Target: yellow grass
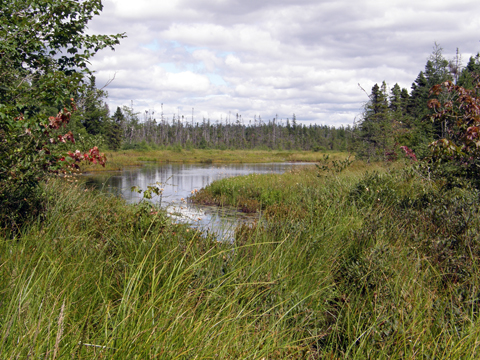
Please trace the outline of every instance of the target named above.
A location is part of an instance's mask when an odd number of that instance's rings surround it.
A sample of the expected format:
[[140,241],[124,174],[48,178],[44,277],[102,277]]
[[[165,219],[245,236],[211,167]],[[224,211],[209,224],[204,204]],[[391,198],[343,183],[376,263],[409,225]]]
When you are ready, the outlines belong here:
[[284,162],[318,162],[322,160],[325,154],[329,155],[331,160],[341,160],[347,157],[349,153],[343,152],[327,152],[295,151],[275,151],[253,150],[202,150],[196,149],[179,151],[169,150],[160,150],[140,151],[136,150],[114,151],[110,151],[106,153],[107,161],[105,168],[96,165],[86,164],[82,165],[82,171],[106,171],[119,170],[125,167],[132,166],[142,166],[145,162],[168,163],[257,163]]

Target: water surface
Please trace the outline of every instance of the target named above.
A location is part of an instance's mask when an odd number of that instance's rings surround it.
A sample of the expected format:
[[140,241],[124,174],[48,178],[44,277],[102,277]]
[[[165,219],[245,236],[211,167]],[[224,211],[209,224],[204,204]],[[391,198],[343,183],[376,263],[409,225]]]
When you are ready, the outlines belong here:
[[286,172],[296,166],[303,166],[307,163],[271,163],[267,164],[154,164],[150,164],[137,168],[128,168],[121,171],[96,174],[87,174],[87,183],[105,191],[121,196],[129,203],[135,203],[142,200],[143,194],[130,191],[135,185],[144,191],[149,185],[156,184],[163,189],[161,196],[148,200],[163,206],[175,221],[188,223],[199,229],[216,233],[219,240],[231,240],[233,236],[233,231],[239,222],[248,222],[258,218],[258,214],[245,214],[234,209],[195,205],[190,203],[187,197],[216,180],[228,177],[246,175],[253,173],[261,174]]

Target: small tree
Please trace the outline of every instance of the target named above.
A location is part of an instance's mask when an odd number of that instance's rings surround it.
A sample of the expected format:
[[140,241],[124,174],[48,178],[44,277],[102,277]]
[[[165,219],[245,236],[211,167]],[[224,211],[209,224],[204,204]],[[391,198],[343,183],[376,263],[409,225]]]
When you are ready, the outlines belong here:
[[105,124],[103,132],[108,142],[109,149],[116,150],[120,148],[122,141],[122,127],[125,121],[125,118],[120,108],[118,107],[110,120]]
[[89,59],[101,49],[118,44],[123,35],[85,35],[88,20],[101,12],[102,5],[100,0],[75,1],[71,0],[16,0],[2,3],[0,15],[0,115],[0,225],[14,227],[22,217],[37,210],[35,191],[39,183],[50,173],[69,168],[77,168],[79,161],[85,160],[102,163],[104,159],[95,147],[84,153],[68,151],[67,143],[75,143],[73,133],[64,129],[76,107],[74,97],[85,90],[84,77],[91,74],[87,67]]

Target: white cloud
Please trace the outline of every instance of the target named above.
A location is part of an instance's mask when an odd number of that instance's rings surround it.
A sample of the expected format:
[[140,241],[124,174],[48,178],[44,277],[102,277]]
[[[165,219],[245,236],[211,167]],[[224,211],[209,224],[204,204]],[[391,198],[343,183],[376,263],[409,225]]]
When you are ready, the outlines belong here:
[[129,104],[133,99],[137,111],[164,106],[165,114],[183,112],[190,114],[193,107],[197,116],[208,117],[213,121],[238,112],[247,120],[259,115],[266,119],[275,117],[290,118],[294,112],[301,123],[311,121],[332,125],[351,124],[367,97],[357,84],[369,91],[376,82],[386,81],[390,88],[397,82],[408,89],[425,63],[435,41],[442,45],[446,57],[450,59],[458,46],[465,61],[479,50],[480,2],[461,0],[455,2],[439,1],[394,0],[381,2],[376,0],[340,1],[302,0],[172,0],[167,2],[107,0],[102,14],[91,23],[90,31],[96,33],[110,33],[127,32],[128,38],[121,41],[115,52],[102,51],[92,62],[100,86],[115,75],[115,81],[108,87],[110,107]]

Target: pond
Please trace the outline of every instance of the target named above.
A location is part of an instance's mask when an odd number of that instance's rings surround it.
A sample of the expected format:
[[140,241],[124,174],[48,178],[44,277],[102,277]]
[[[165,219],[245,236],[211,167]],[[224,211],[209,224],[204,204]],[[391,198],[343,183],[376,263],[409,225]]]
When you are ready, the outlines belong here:
[[194,192],[200,190],[216,180],[228,177],[246,175],[253,173],[261,174],[272,173],[283,173],[297,166],[312,165],[307,163],[269,163],[266,164],[150,164],[137,168],[129,168],[116,172],[92,174],[86,174],[88,185],[124,198],[128,203],[135,203],[142,200],[143,194],[131,191],[132,187],[136,186],[145,191],[149,185],[158,184],[163,190],[161,197],[154,197],[150,201],[158,204],[165,208],[170,216],[177,222],[187,223],[203,232],[214,232],[218,239],[224,241],[232,241],[235,227],[242,222],[250,222],[258,219],[258,214],[246,214],[231,208],[220,208],[213,206],[199,206],[188,201],[188,197]]

